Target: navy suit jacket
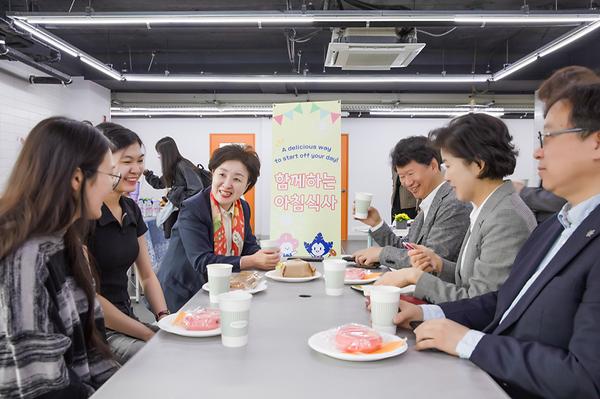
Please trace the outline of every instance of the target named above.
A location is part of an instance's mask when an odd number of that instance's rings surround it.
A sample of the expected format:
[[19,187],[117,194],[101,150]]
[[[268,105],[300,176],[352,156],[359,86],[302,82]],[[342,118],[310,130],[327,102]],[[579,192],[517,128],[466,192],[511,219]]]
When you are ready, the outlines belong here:
[[497,380],[512,397],[600,398],[600,206],[598,206],[581,224],[554,257],[501,324],[500,319],[537,268],[564,228],[555,217],[544,222],[534,231],[517,256],[508,279],[498,291],[465,300],[441,304],[446,317],[473,329],[486,333],[473,352],[470,360]]
[[[157,274],[164,293],[168,309],[172,312],[179,310],[207,281],[207,272],[206,265],[214,263],[225,263],[232,264],[234,273],[240,270],[240,256],[221,256],[214,253],[213,223],[210,202],[210,186],[199,193],[184,201],[180,210],[178,219],[173,228],[168,248]],[[252,232],[250,224],[250,209],[248,203],[242,200],[242,205],[245,223],[244,243],[241,256],[255,254],[260,248]]]

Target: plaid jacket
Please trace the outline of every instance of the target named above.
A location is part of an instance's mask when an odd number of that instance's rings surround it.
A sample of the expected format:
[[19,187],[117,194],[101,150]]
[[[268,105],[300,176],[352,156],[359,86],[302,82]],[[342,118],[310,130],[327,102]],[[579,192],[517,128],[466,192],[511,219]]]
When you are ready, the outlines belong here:
[[[116,365],[113,361],[105,359],[97,352],[86,348],[84,331],[88,302],[84,291],[78,287],[69,272],[62,237],[42,237],[27,241],[22,247],[0,260],[0,370],[0,398],[32,398],[49,392],[62,397],[77,398],[89,396],[116,371]],[[96,300],[94,317],[97,325],[104,333],[103,315],[99,304]]]

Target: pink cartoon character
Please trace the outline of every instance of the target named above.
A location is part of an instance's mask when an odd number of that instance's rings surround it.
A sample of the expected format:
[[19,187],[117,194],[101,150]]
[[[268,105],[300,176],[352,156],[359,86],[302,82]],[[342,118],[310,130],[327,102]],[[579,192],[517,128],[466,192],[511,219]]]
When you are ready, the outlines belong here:
[[297,251],[296,250],[298,246],[298,240],[294,238],[290,233],[284,233],[279,237],[278,241],[282,257],[290,257],[295,255]]

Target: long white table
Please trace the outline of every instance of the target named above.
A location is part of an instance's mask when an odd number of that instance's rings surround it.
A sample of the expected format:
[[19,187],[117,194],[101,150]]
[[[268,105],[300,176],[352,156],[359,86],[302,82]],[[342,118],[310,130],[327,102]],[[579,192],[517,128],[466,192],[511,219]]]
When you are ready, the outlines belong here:
[[[363,295],[347,286],[342,297],[329,297],[324,294],[324,279],[295,284],[268,281],[268,289],[254,295],[250,315],[249,344],[243,348],[226,348],[221,345],[220,337],[202,338],[189,338],[174,335],[161,331],[132,359],[98,390],[93,399],[113,398],[245,398],[275,399],[288,398],[419,398],[508,398],[503,390],[485,373],[468,361],[455,358],[439,352],[419,352],[414,349],[414,335],[408,330],[398,329],[398,335],[409,338],[409,349],[403,355],[375,362],[351,362],[338,360],[321,355],[308,347],[307,340],[312,334],[349,322],[369,324],[369,314],[365,307]],[[209,304],[208,293],[200,291],[184,307],[189,308]]]

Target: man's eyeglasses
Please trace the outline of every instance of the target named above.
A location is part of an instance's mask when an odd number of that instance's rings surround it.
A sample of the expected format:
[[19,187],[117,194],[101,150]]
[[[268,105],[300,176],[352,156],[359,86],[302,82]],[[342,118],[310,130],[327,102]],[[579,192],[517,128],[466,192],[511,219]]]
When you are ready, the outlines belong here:
[[97,174],[98,173],[110,176],[112,177],[113,183],[112,189],[115,190],[117,187],[122,177],[123,176],[119,173],[120,174],[115,174],[99,171],[101,170],[97,170]]
[[555,131],[549,132],[538,132],[538,138],[540,146],[540,148],[543,148],[544,140],[548,137],[556,136],[569,133],[582,133],[587,132],[587,130],[582,128],[566,128],[568,129],[563,129]]

